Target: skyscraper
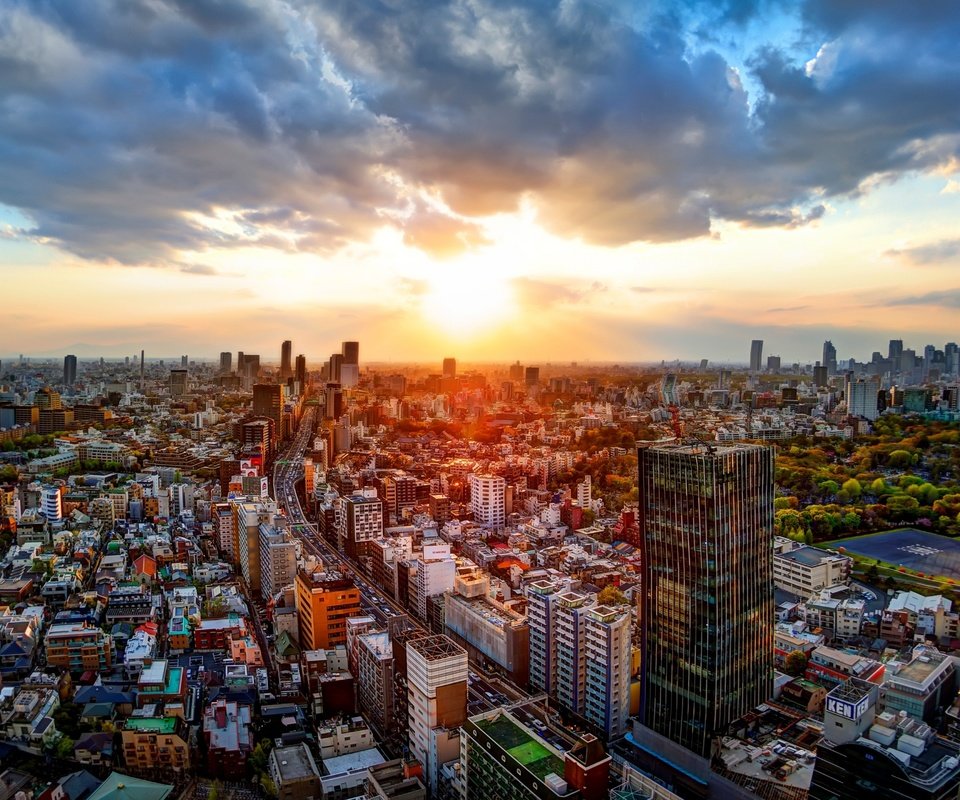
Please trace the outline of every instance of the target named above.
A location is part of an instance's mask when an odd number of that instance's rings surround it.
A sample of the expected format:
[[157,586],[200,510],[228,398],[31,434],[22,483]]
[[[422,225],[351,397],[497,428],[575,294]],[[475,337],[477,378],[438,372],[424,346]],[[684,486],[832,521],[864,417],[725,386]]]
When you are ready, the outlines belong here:
[[444,378],[455,378],[457,373],[457,368],[456,359],[452,357],[443,358],[442,367],[442,374]]
[[292,366],[292,344],[291,340],[286,340],[282,342],[281,353],[280,380],[284,381],[293,375]]
[[77,364],[77,357],[71,354],[64,357],[63,378],[63,385],[70,387],[74,386],[76,382]]
[[751,346],[750,363],[750,369],[751,373],[757,373],[761,372],[763,344],[763,340],[752,340]]
[[300,386],[300,390],[302,393],[306,385],[306,362],[305,355],[300,354],[296,357],[295,366],[295,379]]
[[219,371],[223,374],[229,374],[232,370],[232,353],[228,351],[220,352],[220,364]]
[[826,367],[828,376],[836,375],[837,369],[837,355],[836,348],[829,339],[823,343],[822,359],[821,364]]
[[342,344],[342,351],[341,353],[344,365],[345,364],[359,365],[359,342],[353,341],[344,341]]
[[253,414],[257,416],[266,417],[275,421],[275,435],[278,440],[283,438],[283,419],[283,387],[278,384],[254,384],[253,389]]
[[644,659],[640,715],[642,727],[705,758],[709,755],[712,736],[768,698],[772,689],[774,607],[772,545],[773,536],[774,454],[770,448],[744,444],[716,446],[697,444],[639,448],[639,521],[644,575],[641,617]]
[[174,369],[170,371],[169,388],[171,397],[179,397],[187,394],[188,382],[188,371],[185,369]]

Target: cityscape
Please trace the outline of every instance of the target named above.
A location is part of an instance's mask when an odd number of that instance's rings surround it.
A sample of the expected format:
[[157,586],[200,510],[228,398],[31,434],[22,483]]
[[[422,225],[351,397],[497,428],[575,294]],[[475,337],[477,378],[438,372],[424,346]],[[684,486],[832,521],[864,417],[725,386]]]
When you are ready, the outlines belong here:
[[947,0],[101,0],[5,0],[0,14],[0,800],[960,800],[960,12]]

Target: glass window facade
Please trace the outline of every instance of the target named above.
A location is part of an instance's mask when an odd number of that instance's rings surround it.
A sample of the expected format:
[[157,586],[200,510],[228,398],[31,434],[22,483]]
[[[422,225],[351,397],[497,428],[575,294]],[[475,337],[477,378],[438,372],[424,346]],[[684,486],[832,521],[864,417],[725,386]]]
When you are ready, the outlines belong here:
[[641,716],[642,724],[703,757],[709,756],[711,739],[734,720],[769,698],[772,689],[774,598],[773,580],[774,454],[771,448],[749,445],[712,446],[699,444],[646,447],[638,451],[643,573],[642,622],[644,663]]

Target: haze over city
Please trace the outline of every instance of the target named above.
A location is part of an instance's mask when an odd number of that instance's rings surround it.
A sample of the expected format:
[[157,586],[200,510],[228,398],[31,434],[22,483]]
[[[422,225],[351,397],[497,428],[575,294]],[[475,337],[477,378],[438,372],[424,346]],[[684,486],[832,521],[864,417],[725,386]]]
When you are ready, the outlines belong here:
[[42,285],[44,302],[6,303],[4,353],[119,355],[137,351],[216,355],[227,339],[263,352],[294,328],[305,352],[322,354],[346,332],[367,342],[370,359],[435,359],[449,350],[476,359],[743,359],[743,342],[759,335],[787,361],[809,361],[828,337],[844,352],[861,353],[895,335],[919,342],[948,341],[958,308],[958,17],[952,3],[698,3],[253,3],[164,2],[7,2],[1,12],[0,254],[6,298],[28,298]]

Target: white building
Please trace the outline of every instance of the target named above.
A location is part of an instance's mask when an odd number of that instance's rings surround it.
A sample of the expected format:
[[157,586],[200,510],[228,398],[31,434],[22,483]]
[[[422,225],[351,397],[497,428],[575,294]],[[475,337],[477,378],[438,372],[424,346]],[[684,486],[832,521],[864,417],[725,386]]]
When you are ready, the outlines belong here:
[[452,590],[456,574],[456,560],[451,554],[449,543],[424,544],[422,554],[417,561],[416,572],[410,587],[410,604],[418,618],[424,622],[427,618],[427,599]]
[[797,543],[785,537],[775,537],[774,548],[774,583],[779,588],[804,598],[809,598],[830,587],[848,583],[852,565],[852,559],[846,556]]
[[871,421],[875,420],[878,415],[878,404],[879,380],[875,378],[865,378],[854,381],[848,381],[846,385],[847,391],[847,403],[848,415],[862,417]]
[[296,543],[283,531],[279,531],[271,525],[261,524],[259,531],[260,563],[260,580],[261,594],[263,598],[270,598],[285,587],[293,584],[296,576],[297,562]]
[[502,476],[490,475],[470,475],[471,491],[471,507],[474,517],[474,521],[487,528],[502,529],[505,523],[505,498],[506,482]]
[[406,646],[408,678],[408,732],[411,755],[423,765],[425,783],[431,796],[436,796],[440,768],[442,764],[459,759],[459,737],[455,732],[466,720],[468,665],[468,653],[447,636],[438,635],[408,642]]
[[527,617],[529,629],[529,682],[534,691],[542,691],[552,696],[555,692],[556,676],[555,642],[557,618],[557,599],[559,595],[559,587],[546,579],[529,584],[527,592]]
[[587,612],[585,621],[586,657],[586,692],[584,716],[602,730],[608,739],[614,739],[626,733],[629,717],[630,695],[631,625],[631,613],[629,607],[595,606]]
[[60,487],[46,485],[41,489],[40,498],[40,510],[49,522],[54,523],[63,520]]

